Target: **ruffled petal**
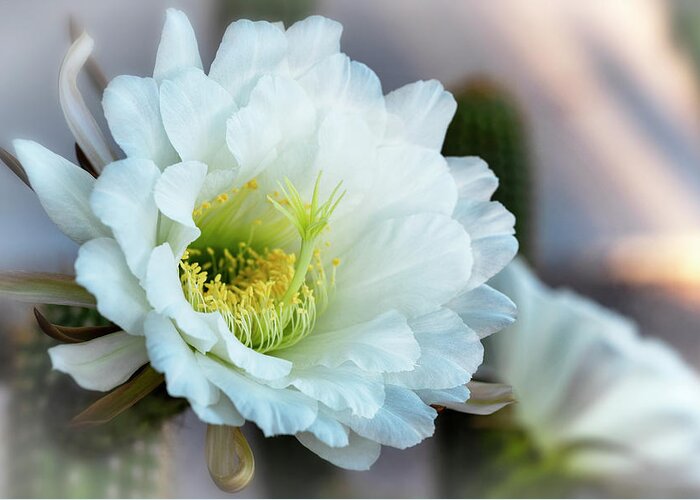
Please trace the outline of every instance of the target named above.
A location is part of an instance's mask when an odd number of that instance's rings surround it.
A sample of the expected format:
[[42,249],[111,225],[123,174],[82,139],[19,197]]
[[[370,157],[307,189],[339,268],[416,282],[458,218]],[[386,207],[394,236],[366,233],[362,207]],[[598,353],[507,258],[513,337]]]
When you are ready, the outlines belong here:
[[239,177],[242,184],[255,176],[283,151],[286,145],[293,143],[302,136],[310,134],[315,128],[315,117],[314,108],[304,90],[294,80],[278,76],[268,75],[261,78],[250,95],[250,102],[232,116],[227,125],[227,145],[240,166]]
[[207,164],[211,170],[235,167],[235,161],[226,144],[226,122],[237,108],[231,95],[221,86],[198,69],[190,69],[179,74],[175,79],[163,81],[160,90],[160,106],[164,126],[170,140],[182,160],[196,160]]
[[316,420],[317,410],[317,402],[299,392],[289,389],[275,389],[259,383],[245,376],[232,366],[223,364],[208,357],[197,354],[200,365],[208,379],[220,388],[226,396],[230,398],[241,415],[248,420],[254,421],[267,437],[282,434],[295,434],[308,428]]
[[489,201],[491,188],[496,177],[480,159],[468,158],[448,158],[449,163],[457,180],[460,196],[453,215],[466,229],[472,241],[474,263],[471,277],[465,290],[471,290],[483,284],[506,266],[517,253],[518,243],[514,236],[515,217],[499,203]]
[[159,82],[165,79],[172,78],[185,69],[192,68],[202,69],[202,63],[195,34],[187,16],[181,11],[171,8],[166,10],[166,19],[157,53],[154,71],[154,79]]
[[355,113],[363,117],[372,131],[379,139],[383,138],[386,121],[386,109],[380,81],[376,74],[364,64],[352,60],[344,54],[340,53],[326,58],[317,64],[298,81],[317,105],[321,118],[332,110],[338,112]]
[[285,381],[285,385],[290,385],[333,410],[343,410],[348,409],[357,415],[367,418],[372,417],[384,403],[384,386],[382,376],[362,371],[352,364],[346,364],[332,369],[322,366],[294,369]]
[[66,344],[53,347],[48,350],[54,369],[68,374],[82,387],[89,390],[108,391],[127,381],[136,370],[148,362],[148,356],[143,338],[130,335],[124,332],[118,332],[89,341],[77,344]]
[[179,157],[170,142],[163,126],[160,109],[158,85],[154,79],[122,75],[115,78],[110,82],[103,95],[103,108],[111,132],[114,139],[128,157],[150,159],[161,168],[170,165],[179,161]]
[[511,325],[515,320],[517,315],[517,307],[508,297],[487,285],[481,285],[474,289],[461,294],[449,303],[448,307],[456,312],[469,327],[476,332],[480,339]]
[[154,369],[165,375],[167,390],[172,397],[183,397],[192,403],[201,406],[206,406],[216,403],[219,397],[219,392],[207,379],[202,372],[192,350],[182,338],[170,319],[152,311],[146,318],[144,326],[148,356]]
[[394,119],[389,121],[390,126],[387,132],[387,140],[392,141],[399,140],[429,148],[437,151],[441,149],[448,126],[453,117],[457,107],[456,102],[452,94],[446,91],[440,82],[432,80],[411,83],[389,93],[386,97],[386,105],[387,111]]
[[261,76],[267,74],[285,73],[288,71],[286,62],[287,40],[284,33],[280,29],[269,22],[261,21],[254,22],[246,19],[234,22],[227,28],[212,65],[209,76],[219,83],[234,96],[235,101],[240,105],[245,104],[251,91]]
[[187,246],[199,236],[201,232],[195,225],[192,215],[197,198],[205,180],[207,172],[207,166],[202,163],[193,161],[187,161],[166,168],[156,184],[154,191],[154,199],[157,207],[164,216],[170,219],[171,224],[164,224],[165,220],[161,219],[161,228],[158,242],[169,242],[175,256],[181,256]]
[[319,319],[319,327],[327,329],[370,318],[386,310],[397,309],[410,319],[433,311],[456,296],[464,287],[470,277],[472,264],[471,258],[470,239],[463,227],[453,219],[439,214],[420,214],[412,216],[385,221],[365,233],[348,252],[342,255],[336,276],[336,292],[325,314]]
[[420,356],[420,349],[404,316],[395,311],[388,311],[370,321],[334,331],[316,332],[290,348],[274,352],[276,355],[293,362],[295,367],[303,368],[318,365],[335,368],[349,361],[365,371],[378,373],[411,370]]
[[379,443],[370,440],[362,437],[352,431],[349,436],[349,445],[340,448],[329,446],[310,433],[302,433],[296,436],[301,444],[325,460],[339,467],[351,470],[363,471],[369,469],[379,457],[381,452],[381,447]]
[[373,418],[367,419],[355,416],[345,412],[337,412],[338,418],[359,435],[387,446],[403,449],[416,445],[426,438],[432,436],[434,429],[434,420],[437,415],[436,411],[425,403],[411,390],[395,386],[387,385],[384,405]]
[[203,422],[214,425],[226,425],[235,427],[239,427],[243,425],[245,421],[228,397],[223,396],[217,388],[220,397],[216,403],[208,406],[201,406],[191,402],[192,409]]
[[151,160],[127,158],[110,164],[105,169],[96,182],[91,198],[91,208],[104,224],[112,229],[114,237],[120,246],[132,273],[140,279],[144,276],[151,252],[156,244],[158,218],[159,214],[154,200],[153,189],[160,175],[158,167]]
[[76,281],[96,297],[97,301],[97,309],[101,315],[118,325],[131,335],[143,335],[143,322],[147,313],[151,310],[144,291],[141,287],[138,280],[129,269],[121,249],[115,240],[108,238],[100,238],[89,241],[81,246],[75,263]]
[[434,405],[447,406],[448,404],[453,405],[464,405],[470,396],[470,392],[466,385],[463,384],[456,387],[445,389],[424,389],[415,391],[424,403],[430,405]]
[[421,355],[415,368],[409,371],[385,375],[387,383],[415,389],[446,389],[467,383],[483,360],[483,348],[477,335],[465,325],[457,314],[446,308],[412,320],[409,323],[420,346]]
[[319,405],[317,417],[311,426],[303,433],[298,434],[297,437],[304,434],[308,433],[312,434],[317,439],[326,445],[335,448],[348,446],[349,442],[349,429],[338,421],[323,405]]
[[89,198],[95,182],[94,178],[84,170],[33,141],[15,140],[13,144],[20,162],[26,171],[32,188],[36,193],[47,214],[62,232],[78,243],[109,235],[109,231],[90,210]]
[[323,59],[340,51],[340,39],[343,27],[340,23],[318,15],[314,15],[293,24],[286,32],[288,43],[288,60],[291,77],[297,78]]

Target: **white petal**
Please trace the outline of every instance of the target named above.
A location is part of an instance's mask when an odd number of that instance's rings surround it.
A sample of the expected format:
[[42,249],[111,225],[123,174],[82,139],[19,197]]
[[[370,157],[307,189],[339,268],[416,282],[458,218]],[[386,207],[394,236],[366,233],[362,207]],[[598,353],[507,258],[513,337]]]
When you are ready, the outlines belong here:
[[331,447],[321,441],[310,433],[303,433],[296,436],[301,444],[325,460],[339,467],[351,470],[363,471],[369,469],[379,457],[381,452],[381,448],[380,444],[360,436],[355,433],[351,432],[349,438],[349,445],[341,448]]
[[373,372],[387,372],[404,371],[412,368],[420,355],[420,349],[406,320],[401,314],[395,311],[389,311],[370,321],[334,331],[316,332],[292,347],[284,350],[276,351],[276,355],[292,361],[295,367],[306,367],[318,365],[335,368],[349,360],[363,370]]
[[421,355],[415,368],[409,371],[385,375],[387,383],[415,389],[446,389],[467,383],[483,360],[483,348],[477,335],[465,325],[457,314],[446,308],[412,320],[409,323],[420,346]]
[[479,338],[483,338],[506,327],[514,322],[517,314],[517,307],[508,297],[487,285],[482,285],[461,294],[449,303],[448,307],[458,313],[464,322],[470,328],[476,332]]
[[445,389],[425,389],[415,391],[424,403],[430,405],[435,405],[446,406],[447,404],[456,405],[463,405],[468,399],[470,395],[470,392],[466,385],[463,384],[456,387]]
[[169,8],[166,14],[166,19],[157,53],[154,71],[154,78],[159,82],[164,79],[173,77],[181,71],[192,67],[202,69],[202,64],[194,31],[186,15],[177,9]]
[[466,286],[471,270],[470,240],[463,227],[453,219],[439,214],[420,214],[403,218],[387,220],[366,233],[342,258],[336,274],[336,292],[325,314],[319,319],[319,327],[328,328],[345,324],[350,320],[359,321],[373,317],[386,310],[397,309],[409,318],[426,314],[437,309],[457,295]]
[[151,160],[127,158],[113,163],[107,166],[96,182],[91,198],[91,208],[104,224],[112,229],[115,238],[121,247],[131,271],[140,279],[144,276],[150,253],[156,245],[158,213],[153,194],[153,190],[161,172]]
[[315,128],[315,117],[314,108],[304,90],[294,81],[284,77],[268,75],[261,78],[251,93],[249,103],[233,115],[227,124],[227,145],[240,166],[239,177],[243,183],[258,174],[271,160],[289,144],[294,143],[301,136],[310,134]]
[[190,405],[201,421],[215,425],[226,425],[235,427],[239,427],[243,425],[245,421],[228,397],[226,397],[217,390],[220,395],[219,400],[214,404],[207,406],[201,406],[193,403]]
[[441,83],[435,80],[413,82],[386,95],[386,104],[387,112],[399,119],[388,122],[394,125],[400,125],[398,130],[388,130],[387,135],[394,140],[398,139],[408,143],[422,146],[439,151],[442,146],[448,126],[456,110],[457,104],[451,93],[445,91]]
[[152,311],[146,318],[144,325],[148,355],[153,368],[165,376],[168,393],[174,397],[183,397],[192,403],[201,406],[207,406],[218,402],[219,392],[207,379],[198,364],[193,351],[182,338],[170,319]]
[[237,108],[232,97],[226,90],[200,70],[191,69],[180,73],[176,79],[163,81],[160,90],[160,107],[164,126],[170,140],[182,160],[196,160],[207,164],[211,169],[234,168],[236,163],[226,145],[226,121]]
[[384,386],[382,376],[362,371],[352,364],[346,364],[338,367],[330,368],[319,366],[293,369],[285,383],[293,386],[306,395],[317,400],[333,410],[343,410],[348,409],[355,414],[369,419],[377,412],[384,402]]
[[103,95],[103,105],[105,116],[114,139],[128,157],[150,159],[161,168],[180,161],[170,142],[163,126],[160,110],[158,86],[154,79],[122,75],[115,78],[110,82]]
[[505,384],[471,381],[468,385],[470,396],[468,400],[463,400],[462,403],[458,403],[447,401],[442,404],[449,409],[466,413],[481,415],[490,415],[515,402],[512,387]]
[[264,74],[284,72],[286,68],[286,62],[287,40],[284,33],[272,24],[264,21],[253,22],[245,19],[234,22],[227,28],[208,75],[219,83],[232,94],[239,105],[246,104],[250,92],[257,82],[258,78]]
[[481,201],[489,201],[497,188],[499,183],[498,179],[488,166],[485,161],[478,157],[447,157],[446,159],[452,174],[458,186],[460,199],[466,199],[474,202]]
[[386,111],[380,81],[376,74],[365,65],[356,61],[351,61],[345,54],[339,53],[326,58],[317,64],[301,78],[299,82],[316,104],[322,117],[332,110],[358,114],[367,120],[368,126],[380,139],[383,137],[386,120]]
[[48,349],[54,369],[69,374],[82,388],[100,391],[107,391],[127,381],[136,370],[148,362],[148,358],[143,338],[130,335],[124,332],[118,332],[78,344],[65,344]]
[[192,217],[192,213],[195,207],[197,198],[205,180],[207,172],[207,166],[200,162],[186,161],[166,168],[156,184],[154,191],[154,200],[161,213],[173,221],[166,231],[162,219],[159,240],[168,242],[176,256],[180,257],[188,245],[200,235],[200,231],[196,226]]
[[518,247],[517,240],[513,237],[515,218],[500,203],[488,201],[498,185],[498,180],[482,159],[473,157],[453,158],[447,159],[458,186],[460,198],[453,216],[460,221],[468,231],[471,238],[474,255],[474,269],[467,289],[471,290],[482,284],[502,269],[514,257]]
[[298,434],[297,437],[309,433],[326,445],[335,448],[348,446],[349,442],[349,429],[338,421],[323,405],[320,405],[318,411],[317,418],[309,428],[303,433]]
[[145,285],[149,301],[157,311],[174,319],[188,343],[204,353],[210,350],[219,357],[246,371],[255,377],[265,380],[274,380],[288,375],[293,367],[289,361],[257,352],[243,345],[228,329],[220,313],[201,313],[194,311],[185,298],[180,284],[177,264],[168,245],[164,244],[154,250],[149,265]]
[[280,434],[295,434],[308,428],[316,420],[317,410],[316,402],[299,392],[288,389],[274,389],[250,379],[231,366],[215,361],[210,358],[197,354],[200,365],[208,379],[220,388],[231,400],[242,416],[249,420],[254,421],[267,437]]
[[289,44],[288,53],[288,59],[291,75],[295,78],[301,75],[324,58],[339,52],[340,48],[340,39],[343,27],[340,23],[320,16],[314,15],[293,24],[285,33]]
[[386,397],[384,405],[372,419],[366,419],[347,414],[347,412],[338,413],[339,419],[359,435],[385,445],[403,449],[416,445],[426,438],[431,436],[434,431],[434,420],[437,415],[436,411],[424,403],[412,390],[389,385],[386,388]]
[[143,322],[147,313],[151,310],[144,292],[137,279],[130,271],[119,246],[115,240],[107,238],[100,238],[87,242],[81,246],[75,263],[76,281],[96,297],[98,310],[100,314],[118,325],[131,335],[143,335]]
[[59,75],[59,100],[67,124],[78,144],[94,168],[99,172],[114,159],[104,135],[84,101],[77,84],[78,75],[91,54],[94,45],[93,40],[84,32],[71,46],[62,63]]
[[15,140],[13,143],[18,157],[28,176],[32,187],[49,217],[65,234],[78,243],[82,243],[91,239],[109,235],[109,231],[92,213],[89,203],[89,198],[95,182],[94,178],[84,170],[33,141]]

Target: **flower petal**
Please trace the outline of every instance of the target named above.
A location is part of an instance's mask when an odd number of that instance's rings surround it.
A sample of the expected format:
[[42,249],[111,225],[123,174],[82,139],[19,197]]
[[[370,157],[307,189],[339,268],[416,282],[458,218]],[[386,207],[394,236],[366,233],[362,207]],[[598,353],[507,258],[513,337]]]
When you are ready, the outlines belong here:
[[125,256],[132,273],[140,279],[144,276],[151,252],[156,245],[158,218],[159,216],[152,191],[161,173],[158,168],[151,160],[127,158],[108,165],[96,182],[91,198],[91,206],[93,211],[106,226],[110,227]]
[[105,137],[86,104],[78,87],[77,83],[78,75],[91,54],[94,44],[93,40],[84,32],[75,41],[71,46],[62,63],[59,75],[59,99],[66,122],[81,149],[95,169],[100,172],[104,166],[110,163],[114,158]]
[[292,143],[300,137],[313,131],[315,126],[314,108],[304,90],[293,80],[280,76],[266,75],[260,79],[250,95],[250,101],[230,118],[227,127],[227,145],[240,166],[239,178],[241,183],[254,177],[288,144]]
[[150,159],[161,168],[170,165],[179,161],[179,157],[170,142],[163,126],[160,109],[158,85],[154,79],[122,75],[115,78],[110,82],[103,96],[103,105],[105,116],[114,139],[128,157]]
[[514,322],[517,314],[517,307],[508,297],[487,285],[482,285],[461,294],[449,303],[448,307],[459,314],[462,319],[470,328],[476,332],[479,338],[483,338],[506,327]]
[[214,404],[207,406],[201,406],[191,402],[192,409],[203,422],[214,425],[226,425],[234,427],[239,427],[244,425],[245,421],[228,397],[223,396],[219,391],[219,400]]
[[219,83],[234,96],[235,101],[240,105],[247,103],[249,93],[256,84],[259,78],[264,74],[284,72],[286,68],[286,62],[287,40],[284,33],[271,23],[263,21],[255,22],[243,19],[233,23],[227,28],[210,70],[209,76]]
[[448,126],[457,108],[456,102],[451,93],[445,91],[441,83],[435,80],[430,80],[411,83],[389,93],[386,97],[386,107],[389,114],[397,119],[389,121],[395,128],[386,132],[390,139],[397,139],[439,151],[442,146]]
[[165,79],[171,78],[185,69],[194,68],[202,69],[202,64],[194,31],[186,15],[181,11],[169,7],[166,12],[166,19],[157,53],[153,77],[159,82]]
[[207,166],[201,162],[187,161],[166,168],[156,184],[154,191],[154,200],[161,213],[173,222],[169,224],[164,224],[165,220],[161,219],[161,233],[159,237],[159,241],[169,242],[175,256],[181,256],[187,246],[199,236],[201,232],[195,225],[192,215],[197,198],[206,178]]
[[474,256],[473,270],[466,290],[471,290],[484,283],[505,267],[517,253],[518,243],[514,236],[515,217],[499,203],[488,201],[497,181],[495,175],[479,158],[448,158],[449,164],[457,180],[460,196],[453,215],[466,229],[471,239]]
[[295,367],[301,368],[319,365],[331,368],[336,368],[349,360],[362,370],[379,373],[386,372],[404,371],[412,368],[420,355],[420,349],[404,316],[396,311],[389,311],[369,321],[338,330],[322,332],[317,331],[292,347],[275,352],[276,355],[293,362]]
[[462,226],[451,218],[437,214],[421,214],[385,221],[368,231],[351,249],[341,256],[341,262],[336,275],[336,292],[326,312],[319,320],[319,327],[326,328],[343,326],[350,320],[359,321],[373,317],[386,310],[397,309],[409,318],[420,316],[435,310],[458,294],[468,280],[471,272],[471,254],[469,237]]
[[316,420],[317,410],[317,403],[300,392],[288,389],[275,389],[259,383],[245,376],[233,367],[214,360],[208,357],[197,354],[197,358],[207,378],[221,389],[226,396],[230,398],[241,415],[247,419],[254,421],[267,437],[280,434],[295,434],[308,428]]
[[303,433],[297,434],[297,437],[307,433],[311,433],[320,441],[326,445],[335,448],[348,446],[349,442],[349,429],[338,421],[323,405],[320,405],[318,411],[317,418],[309,428]]
[[344,54],[340,53],[326,58],[317,64],[298,81],[317,105],[320,117],[324,117],[331,110],[338,112],[356,113],[366,120],[369,127],[379,138],[383,137],[386,120],[385,104],[380,81],[376,74],[364,64],[352,60]]
[[100,391],[107,391],[127,381],[136,370],[148,362],[148,356],[143,338],[130,335],[124,332],[118,332],[89,341],[77,344],[64,344],[50,348],[49,353],[54,369],[69,374],[82,388]]
[[84,170],[33,141],[15,140],[13,144],[19,159],[25,169],[32,187],[49,217],[65,234],[78,243],[82,243],[91,239],[109,235],[109,231],[92,213],[89,203],[89,198],[96,180]]
[[340,39],[343,27],[337,22],[318,15],[314,15],[293,24],[286,32],[288,43],[288,59],[291,76],[297,78],[323,59],[340,51]]
[[434,433],[434,420],[437,415],[436,411],[424,403],[412,390],[390,385],[386,385],[386,397],[384,405],[372,419],[366,419],[352,415],[347,412],[337,412],[338,418],[359,435],[385,445],[401,449],[407,448],[415,445]]
[[235,161],[226,144],[226,122],[237,108],[230,93],[198,69],[190,69],[180,73],[175,79],[163,81],[160,88],[160,108],[165,129],[170,140],[182,160],[196,160],[207,164],[210,170],[235,167]]
[[182,338],[170,319],[152,311],[146,318],[144,325],[148,355],[154,369],[165,375],[168,394],[174,397],[185,397],[192,403],[201,406],[207,406],[218,402],[219,392],[207,379],[198,364],[193,351]]
[[355,414],[369,419],[377,412],[384,402],[384,387],[381,375],[365,372],[350,363],[332,369],[321,366],[294,369],[286,379],[285,384],[293,386],[306,395],[322,403],[333,410],[343,410],[348,409]]
[[424,389],[415,391],[424,403],[430,405],[434,405],[447,406],[448,404],[455,405],[463,405],[470,398],[470,392],[466,385],[463,384],[456,387],[445,389]]
[[100,238],[89,241],[81,246],[75,263],[76,277],[76,282],[84,287],[97,298],[97,308],[101,315],[118,325],[131,335],[143,335],[143,322],[146,315],[150,310],[145,294],[138,281],[129,269],[121,249],[115,240],[108,238]]
[[446,389],[467,383],[483,360],[483,348],[477,335],[464,324],[458,315],[449,309],[445,308],[410,321],[409,323],[420,346],[421,355],[415,368],[409,371],[385,375],[387,383],[415,389]]
[[364,438],[353,432],[349,434],[349,444],[341,448],[329,446],[310,433],[306,432],[296,436],[301,444],[325,460],[339,467],[351,470],[363,471],[369,469],[379,457],[381,452],[381,447],[379,443]]

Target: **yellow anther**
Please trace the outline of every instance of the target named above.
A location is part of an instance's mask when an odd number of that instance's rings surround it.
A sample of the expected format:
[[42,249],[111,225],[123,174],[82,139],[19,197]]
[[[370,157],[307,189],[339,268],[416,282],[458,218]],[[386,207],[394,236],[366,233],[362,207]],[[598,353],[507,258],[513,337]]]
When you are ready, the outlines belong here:
[[228,194],[224,193],[220,193],[216,198],[217,201],[221,203],[225,203],[229,199]]
[[334,258],[332,261],[332,265],[335,267],[339,266],[341,262],[342,261],[338,258]]
[[259,186],[257,180],[255,179],[253,179],[246,183],[246,187],[253,190],[258,189]]

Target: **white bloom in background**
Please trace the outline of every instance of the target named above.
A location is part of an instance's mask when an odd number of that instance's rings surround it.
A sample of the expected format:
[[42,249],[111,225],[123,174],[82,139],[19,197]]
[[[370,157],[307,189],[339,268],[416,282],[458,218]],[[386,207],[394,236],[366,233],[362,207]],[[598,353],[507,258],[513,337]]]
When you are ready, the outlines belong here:
[[638,494],[697,494],[700,490],[700,378],[673,350],[658,340],[640,338],[635,327],[629,320],[571,292],[551,290],[538,280],[521,260],[515,260],[490,283],[513,299],[518,307],[518,321],[487,342],[487,363],[504,381],[514,387],[516,419],[544,454],[558,456],[566,468],[573,473],[601,479],[617,487],[635,488]]
[[[99,312],[124,330],[80,344],[58,346],[50,351],[55,368],[70,374],[84,388],[107,391],[123,383],[146,362],[164,374],[169,395],[186,398],[201,420],[212,424],[239,426],[249,419],[267,435],[290,434],[322,457],[342,467],[365,470],[378,458],[381,445],[405,449],[433,434],[436,412],[430,404],[461,404],[470,397],[466,384],[482,361],[481,338],[513,322],[514,306],[508,298],[483,284],[511,260],[517,249],[511,214],[490,199],[498,181],[482,161],[471,158],[444,158],[439,152],[456,103],[437,81],[417,81],[384,96],[376,74],[339,52],[340,24],[315,16],[290,26],[243,20],[230,25],[207,75],[203,70],[192,27],[183,13],[169,10],[152,77],[118,76],[105,89],[103,104],[110,131],[127,158],[109,163],[103,160],[109,149],[89,144],[101,136],[77,107],[63,106],[73,131],[101,175],[96,178],[32,141],[15,141],[15,148],[31,184],[52,220],[81,246],[75,266],[76,281],[94,296]],[[81,66],[90,52],[79,39],[65,64]]]

